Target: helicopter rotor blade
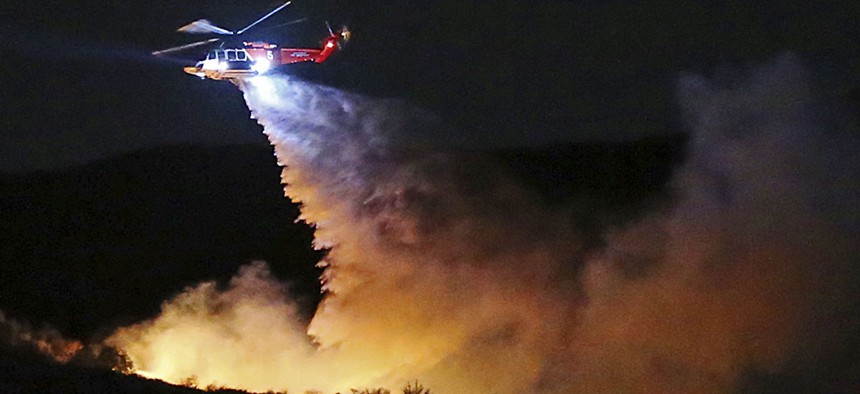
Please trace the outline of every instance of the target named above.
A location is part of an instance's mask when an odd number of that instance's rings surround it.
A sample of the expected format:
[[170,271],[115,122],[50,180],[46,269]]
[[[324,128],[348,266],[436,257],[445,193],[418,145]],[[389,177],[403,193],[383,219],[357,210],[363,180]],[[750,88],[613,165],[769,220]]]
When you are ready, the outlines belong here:
[[177,31],[185,33],[198,34],[207,34],[211,33],[225,35],[233,35],[233,32],[214,25],[209,21],[205,19],[201,19],[190,23],[177,29]]
[[291,1],[287,1],[287,2],[276,8],[244,28],[240,30],[235,33],[237,35],[241,34],[248,30],[254,26],[268,18],[281,10],[291,4]]
[[305,17],[303,18],[302,18],[283,23],[275,25],[270,27],[267,27],[262,31],[266,31],[277,28],[282,27],[288,26],[308,21],[309,18]]
[[259,32],[267,32],[276,29],[308,21],[308,18],[300,18],[302,19],[298,19],[291,21],[279,24],[272,26],[268,26],[264,28],[256,30]]
[[213,38],[196,42],[179,46],[157,51],[152,52],[152,54],[157,56],[165,54],[179,51],[191,48],[208,44],[216,42],[222,39],[220,38]]

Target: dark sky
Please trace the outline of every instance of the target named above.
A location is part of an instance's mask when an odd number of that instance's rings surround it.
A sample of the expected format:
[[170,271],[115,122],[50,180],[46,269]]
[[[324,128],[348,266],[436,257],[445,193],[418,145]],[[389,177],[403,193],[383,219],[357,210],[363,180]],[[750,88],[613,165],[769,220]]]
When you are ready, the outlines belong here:
[[[682,72],[718,75],[761,63],[784,51],[794,51],[835,95],[860,83],[860,5],[854,1],[806,2],[688,1],[456,1],[298,0],[251,35],[285,45],[315,46],[325,34],[324,21],[350,25],[355,37],[348,47],[325,64],[292,66],[283,71],[367,95],[400,98],[430,110],[457,129],[455,146],[473,147],[544,145],[561,141],[622,140],[681,131],[672,84]],[[275,1],[97,1],[71,0],[59,2],[8,2],[0,7],[0,44],[7,57],[0,65],[0,171],[12,172],[61,167],[140,148],[182,142],[205,144],[247,143],[266,144],[258,126],[249,117],[239,91],[229,84],[197,80],[181,72],[182,61],[152,58],[151,51],[199,39],[174,32],[177,27],[202,17],[228,28],[240,28],[279,4]],[[307,16],[309,22],[271,31],[265,27]],[[185,61],[193,63],[198,53],[189,51]]]

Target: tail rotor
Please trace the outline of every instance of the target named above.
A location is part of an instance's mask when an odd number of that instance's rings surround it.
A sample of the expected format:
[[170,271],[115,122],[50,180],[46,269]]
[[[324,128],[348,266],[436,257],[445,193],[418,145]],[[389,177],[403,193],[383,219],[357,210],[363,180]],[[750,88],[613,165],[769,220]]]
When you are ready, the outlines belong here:
[[338,42],[337,40],[338,49],[342,49],[343,45],[344,45],[350,40],[351,36],[351,32],[346,25],[342,26],[338,33],[334,33],[333,29],[328,21],[325,21],[326,26],[330,36],[335,37],[339,37]]

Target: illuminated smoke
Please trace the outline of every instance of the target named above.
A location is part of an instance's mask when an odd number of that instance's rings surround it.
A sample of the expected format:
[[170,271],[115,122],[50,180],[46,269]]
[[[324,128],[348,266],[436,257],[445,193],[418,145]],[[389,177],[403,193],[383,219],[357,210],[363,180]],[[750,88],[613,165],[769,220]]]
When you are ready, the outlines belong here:
[[302,326],[284,290],[260,263],[245,267],[225,291],[204,283],[165,303],[159,318],[119,330],[108,342],[125,350],[140,370],[175,382],[194,375],[201,385],[214,384],[250,389],[333,390],[382,385],[395,388],[415,378],[439,393],[729,392],[758,375],[810,374],[829,357],[849,357],[840,346],[856,335],[858,235],[860,231],[857,134],[814,97],[802,68],[789,56],[759,70],[742,85],[719,88],[694,77],[680,82],[679,96],[691,129],[687,157],[673,179],[674,205],[607,235],[608,247],[587,259],[575,238],[574,223],[562,212],[542,206],[486,158],[434,152],[423,147],[441,134],[427,115],[392,101],[371,99],[283,77],[256,78],[243,88],[248,105],[274,146],[288,197],[302,203],[302,218],[316,224],[316,245],[330,248],[324,280],[328,294],[308,328]]
[[675,206],[613,235],[602,257],[590,262],[583,279],[589,299],[572,334],[572,348],[554,379],[564,381],[570,392],[723,392],[736,390],[753,375],[800,375],[809,382],[834,371],[815,370],[812,366],[846,356],[857,358],[857,354],[839,354],[857,333],[858,255],[860,228],[860,189],[857,133],[854,126],[836,119],[834,104],[816,100],[807,76],[794,57],[785,56],[759,70],[744,84],[722,89],[699,78],[686,78],[680,82],[680,98],[692,129],[686,162],[677,172],[673,182],[677,200]]
[[271,388],[279,382],[290,382],[291,387],[305,386],[309,374],[322,365],[310,365],[306,363],[313,350],[300,325],[295,306],[287,301],[285,287],[272,278],[265,264],[258,262],[241,268],[226,290],[219,290],[213,282],[202,283],[164,304],[162,314],[158,319],[120,329],[109,342],[114,342],[128,352],[139,374],[177,382],[193,377],[204,386],[227,384],[263,390]]
[[[544,346],[554,346],[547,336],[557,337],[574,309],[561,299],[576,300],[576,279],[564,274],[578,249],[564,216],[533,205],[534,196],[510,182],[483,158],[419,152],[407,136],[414,122],[433,122],[426,115],[392,101],[375,100],[284,78],[265,78],[245,91],[249,106],[271,140],[284,170],[287,195],[302,203],[302,218],[316,224],[316,245],[330,248],[324,286],[330,292],[307,331],[318,346],[306,352],[300,343],[270,339],[273,335],[304,339],[306,334],[286,311],[274,317],[259,308],[241,308],[256,317],[233,312],[258,289],[235,284],[222,294],[211,283],[191,290],[166,304],[159,319],[119,331],[109,342],[127,351],[136,366],[147,373],[177,382],[193,374],[201,384],[220,384],[257,390],[272,389],[346,391],[351,387],[384,385],[395,388],[417,377],[432,388],[476,393],[505,381],[524,387],[519,375],[500,372],[516,369],[538,375]],[[271,305],[270,310],[293,311],[286,299],[277,304],[274,296],[254,304]],[[234,328],[235,323],[249,320],[257,324]],[[458,370],[473,371],[461,376],[450,367],[459,363]],[[568,284],[560,287],[555,278],[567,277]]]
[[64,338],[57,330],[49,327],[44,327],[40,329],[35,329],[28,323],[6,317],[4,313],[0,310],[0,344],[11,346],[15,348],[30,350],[48,357],[52,360],[62,363],[68,362],[84,347],[81,342]]

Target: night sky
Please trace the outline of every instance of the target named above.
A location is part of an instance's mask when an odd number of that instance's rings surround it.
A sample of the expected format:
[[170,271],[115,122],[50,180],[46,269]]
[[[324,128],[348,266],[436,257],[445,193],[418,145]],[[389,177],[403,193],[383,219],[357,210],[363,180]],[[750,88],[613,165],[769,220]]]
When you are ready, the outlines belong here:
[[[673,84],[682,73],[729,75],[764,62],[785,51],[794,51],[835,94],[858,84],[860,47],[859,9],[855,2],[702,2],[550,1],[520,2],[440,1],[420,2],[300,0],[248,35],[285,45],[314,47],[325,35],[324,20],[351,27],[355,39],[326,65],[302,65],[284,70],[304,78],[372,96],[402,99],[431,111],[458,130],[449,143],[455,147],[548,145],[558,141],[626,140],[681,132]],[[278,4],[265,1],[112,2],[75,0],[51,3],[9,2],[0,7],[2,47],[7,57],[0,69],[3,84],[0,153],[0,170],[13,172],[62,167],[141,148],[184,142],[202,144],[265,143],[233,86],[188,78],[180,69],[202,55],[192,50],[173,60],[149,57],[151,51],[194,41],[200,37],[175,33],[175,28],[202,17],[228,28],[242,27]],[[306,16],[309,22],[278,29],[265,28]]]

